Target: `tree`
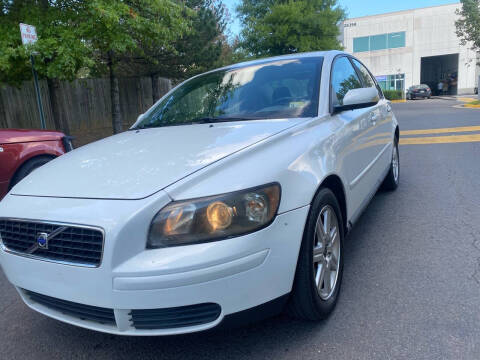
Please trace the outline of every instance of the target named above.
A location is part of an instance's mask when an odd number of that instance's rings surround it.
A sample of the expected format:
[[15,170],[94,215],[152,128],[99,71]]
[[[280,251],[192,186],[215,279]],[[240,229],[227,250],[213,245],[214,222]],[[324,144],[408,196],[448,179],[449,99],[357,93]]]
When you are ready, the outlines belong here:
[[[111,80],[112,123],[115,134],[123,129],[120,110],[118,80],[116,73],[116,65],[126,56],[146,57],[144,49],[162,48],[166,51],[175,51],[172,44],[183,36],[189,30],[188,11],[180,1],[162,0],[34,0],[0,0],[0,81],[14,84],[30,78],[29,53],[36,52],[38,74],[48,79],[51,104],[56,127],[68,133],[68,127],[62,120],[59,110],[57,93],[60,80],[74,80],[80,70],[88,69],[89,74],[108,74]],[[22,46],[18,25],[20,21],[37,27],[38,40],[36,44],[27,48]]]
[[121,66],[121,71],[127,74],[136,73],[150,76],[152,80],[152,90],[154,101],[158,100],[160,94],[157,86],[159,77],[165,77],[176,80],[181,80],[211,69],[219,63],[226,40],[223,34],[228,20],[228,15],[224,4],[219,0],[185,0],[184,5],[189,9],[190,31],[172,43],[172,49],[161,47],[143,47],[144,56],[126,59]]
[[[56,128],[68,133],[69,131],[68,124],[62,119],[57,100],[58,80],[74,80],[78,71],[82,68],[92,66],[93,62],[90,56],[90,51],[81,37],[78,27],[72,26],[71,19],[75,17],[78,11],[76,2],[72,0],[56,0],[54,6],[47,0],[2,0],[0,11],[0,59],[0,83],[5,83],[17,85],[23,81],[31,78],[30,62],[29,57],[33,53],[36,59],[36,68],[40,75],[47,78],[54,123]],[[26,23],[36,26],[39,39],[35,45],[24,47],[21,42],[19,27],[20,22]]]
[[337,0],[243,0],[238,9],[243,27],[241,34],[241,47],[254,57],[270,56],[310,51],[340,49],[341,45],[337,39],[339,32],[338,25],[345,17],[345,11],[337,4]]
[[85,3],[85,9],[81,12],[82,16],[78,18],[83,38],[88,40],[88,45],[92,50],[96,59],[95,66],[96,71],[102,73],[107,69],[110,80],[110,88],[112,108],[112,122],[114,134],[122,131],[122,122],[120,108],[118,77],[116,73],[117,66],[127,58],[148,57],[152,49],[162,49],[167,52],[176,52],[173,43],[182,37],[188,31],[190,24],[188,20],[189,12],[182,4],[167,0],[125,0],[121,1],[101,0],[91,0]]
[[457,10],[457,15],[460,15],[460,19],[456,20],[457,35],[460,39],[462,45],[471,44],[473,49],[480,53],[480,0],[461,0],[462,6],[461,10]]

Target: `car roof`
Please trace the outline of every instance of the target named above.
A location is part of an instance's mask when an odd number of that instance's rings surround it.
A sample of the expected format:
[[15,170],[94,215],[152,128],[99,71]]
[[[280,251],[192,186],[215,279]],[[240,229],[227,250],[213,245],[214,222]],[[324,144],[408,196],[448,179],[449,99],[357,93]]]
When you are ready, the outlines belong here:
[[350,55],[344,52],[336,50],[331,50],[329,51],[321,51],[300,53],[271,57],[253,60],[234,64],[213,70],[212,71],[224,70],[237,69],[249,66],[257,65],[273,61],[289,60],[294,59],[301,59],[306,58],[317,57],[332,58],[340,54]]

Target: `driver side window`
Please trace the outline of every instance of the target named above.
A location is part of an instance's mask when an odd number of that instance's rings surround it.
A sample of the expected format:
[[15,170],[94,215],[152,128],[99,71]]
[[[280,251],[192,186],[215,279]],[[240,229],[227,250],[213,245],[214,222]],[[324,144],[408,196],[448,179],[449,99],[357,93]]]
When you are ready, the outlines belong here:
[[353,89],[357,89],[362,87],[360,80],[357,75],[352,65],[347,57],[341,57],[336,59],[333,66],[331,79],[332,105],[335,106],[343,106],[343,100],[348,91]]

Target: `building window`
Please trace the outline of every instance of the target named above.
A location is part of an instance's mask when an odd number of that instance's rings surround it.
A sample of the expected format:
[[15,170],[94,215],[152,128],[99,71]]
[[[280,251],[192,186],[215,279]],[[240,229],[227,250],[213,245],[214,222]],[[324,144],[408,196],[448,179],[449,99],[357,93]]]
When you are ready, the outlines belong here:
[[362,52],[369,51],[369,38],[368,36],[366,37],[360,37],[354,38],[354,52]]
[[380,35],[370,36],[370,50],[372,51],[386,49],[387,47],[387,34],[384,34]]
[[357,37],[353,39],[353,52],[361,52],[381,50],[386,49],[400,48],[406,46],[406,32],[397,32],[395,33],[384,34],[362,37]]
[[389,48],[399,48],[404,47],[406,46],[405,33],[406,32],[399,32],[395,33],[392,33],[388,34],[388,42]]
[[397,74],[395,75],[388,75],[376,76],[376,79],[382,90],[399,90],[404,91],[405,89],[405,74]]

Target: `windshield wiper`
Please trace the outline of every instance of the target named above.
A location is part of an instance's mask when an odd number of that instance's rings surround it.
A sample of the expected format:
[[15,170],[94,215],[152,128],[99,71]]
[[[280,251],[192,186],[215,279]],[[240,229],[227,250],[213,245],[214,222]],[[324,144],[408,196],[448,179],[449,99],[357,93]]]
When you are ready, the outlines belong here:
[[129,130],[133,131],[134,130],[141,130],[149,128],[153,128],[157,127],[157,126],[150,124],[144,124],[142,125],[138,125],[140,126],[130,128]]
[[201,118],[197,118],[190,121],[176,123],[154,124],[145,124],[137,126],[128,130],[140,130],[152,128],[156,128],[174,126],[179,126],[201,124],[210,124],[226,122],[239,121],[255,120],[262,119],[259,117],[230,117],[226,118],[218,117],[205,117]]
[[204,118],[199,118],[195,119],[190,122],[187,123],[190,124],[199,124],[218,123],[223,122],[240,121],[253,120],[257,120],[261,118],[253,117],[202,117]]

